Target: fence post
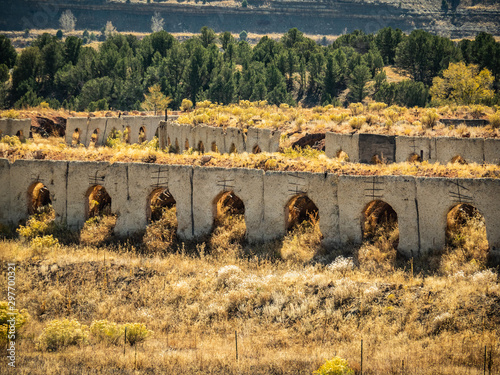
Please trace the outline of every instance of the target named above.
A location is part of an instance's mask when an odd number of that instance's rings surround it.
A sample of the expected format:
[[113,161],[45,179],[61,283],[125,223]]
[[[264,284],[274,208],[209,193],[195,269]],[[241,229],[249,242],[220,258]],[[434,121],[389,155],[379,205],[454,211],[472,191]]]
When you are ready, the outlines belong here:
[[127,328],[126,326],[125,328],[124,335],[124,339],[123,354],[125,355],[126,342]]
[[363,375],[363,340],[361,340],[361,360],[360,367],[361,367],[360,369],[361,375]]
[[237,331],[235,331],[235,342],[236,356],[236,360],[238,360],[238,346]]
[[484,361],[483,374],[486,375],[486,369],[487,353],[487,347],[485,344],[484,351]]

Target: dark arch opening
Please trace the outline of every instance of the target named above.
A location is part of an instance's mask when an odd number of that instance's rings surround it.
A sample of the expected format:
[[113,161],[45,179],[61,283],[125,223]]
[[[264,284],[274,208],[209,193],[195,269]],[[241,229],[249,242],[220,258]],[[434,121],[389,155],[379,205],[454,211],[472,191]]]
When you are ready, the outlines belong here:
[[24,141],[25,138],[24,137],[23,131],[21,130],[20,130],[16,132],[16,136],[20,139],[18,140]]
[[97,144],[100,131],[98,128],[94,130],[91,136],[90,143],[91,146],[95,146]]
[[177,137],[175,140],[174,152],[177,153],[181,152],[180,151],[180,148],[179,143]]
[[222,233],[223,237],[225,232],[229,237],[224,240],[232,243],[238,242],[240,243],[244,241],[246,232],[245,215],[245,207],[243,201],[232,191],[227,192],[222,192],[213,200],[214,222],[214,235],[216,236]]
[[460,155],[456,155],[451,159],[451,163],[456,163],[466,165],[464,164],[468,164],[466,160],[462,157]]
[[204,153],[205,152],[204,145],[202,141],[199,141],[198,146],[198,150],[200,153]]
[[308,222],[314,225],[319,221],[319,209],[311,199],[305,194],[301,194],[293,197],[290,199],[285,207],[286,229],[287,231],[291,231],[298,225],[300,225],[305,222]]
[[161,219],[166,209],[170,209],[175,208],[176,202],[174,198],[168,189],[162,188],[157,188],[149,195],[148,200],[148,212],[147,210],[148,221],[153,222],[157,221]]
[[237,151],[236,147],[234,143],[232,143],[230,148],[229,153],[237,153]]
[[260,147],[257,145],[255,145],[252,150],[253,155],[254,154],[257,154],[262,152]]
[[120,132],[116,130],[117,129],[113,127],[108,136],[106,141],[106,145],[110,146],[114,145],[112,144],[118,140],[120,140],[121,136]]
[[126,126],[125,130],[124,131],[123,137],[124,141],[126,144],[130,144],[131,142],[131,130],[130,126]]
[[147,206],[147,215],[149,224],[146,229],[143,239],[144,246],[150,251],[158,251],[163,252],[169,249],[174,243],[176,237],[177,231],[176,201],[168,189],[161,187],[152,191],[148,197]]
[[471,204],[463,203],[459,203],[451,208],[447,215],[446,238],[446,246],[453,248],[461,248],[465,250],[469,259],[485,260],[489,249],[485,219],[478,209]]
[[170,137],[167,137],[167,146],[170,147],[171,146],[171,142]]
[[212,142],[211,147],[211,151],[214,152],[219,152],[216,142]]
[[366,205],[363,211],[363,224],[362,222],[363,240],[365,240],[380,245],[388,245],[396,250],[399,243],[399,238],[398,219],[397,214],[393,208],[388,203],[378,200],[374,200]]
[[141,143],[145,142],[146,140],[146,130],[144,126],[142,126],[139,130],[139,135],[138,142]]
[[80,129],[78,128],[76,128],[72,135],[72,139],[71,144],[72,146],[76,146],[80,144]]
[[100,185],[94,185],[88,189],[86,196],[86,219],[94,217],[111,215],[111,198],[104,187]]
[[407,161],[411,163],[421,162],[422,160],[421,156],[416,153],[412,153],[408,158]]
[[44,184],[40,182],[35,182],[31,184],[28,190],[28,211],[29,215],[39,214],[41,213],[48,212],[52,210],[52,202],[50,196],[50,192]]
[[184,148],[186,151],[190,149],[188,148],[190,148],[188,139],[185,140]]

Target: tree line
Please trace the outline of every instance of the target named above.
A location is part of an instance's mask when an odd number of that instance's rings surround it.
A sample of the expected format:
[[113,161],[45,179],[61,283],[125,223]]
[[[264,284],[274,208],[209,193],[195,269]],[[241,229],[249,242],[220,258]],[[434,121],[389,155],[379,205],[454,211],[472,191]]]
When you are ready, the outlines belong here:
[[[378,101],[407,106],[424,106],[432,100],[429,91],[434,79],[442,74],[451,63],[461,62],[477,65],[479,69],[488,69],[492,77],[494,97],[489,97],[489,104],[499,103],[500,45],[490,34],[480,32],[474,40],[453,41],[418,29],[406,35],[399,29],[385,28],[372,35],[357,31],[338,37],[330,46],[317,43],[295,28],[291,29],[277,41],[265,36],[253,47],[247,41],[235,39],[229,31],[218,34],[204,26],[198,35],[181,42],[165,31],[158,31],[139,39],[135,36],[111,32],[97,49],[85,45],[83,37],[70,36],[63,38],[44,33],[18,54],[7,37],[0,34],[0,108],[35,106],[44,101],[54,108],[63,107],[72,110],[139,110],[149,87],[159,85],[161,92],[171,98],[171,108],[178,108],[185,97],[194,103],[204,100],[226,104],[243,100],[266,100],[272,104],[286,103],[293,105],[300,101],[305,105],[330,104],[343,104],[362,101],[367,95]],[[382,68],[391,64],[412,79],[389,83]]]

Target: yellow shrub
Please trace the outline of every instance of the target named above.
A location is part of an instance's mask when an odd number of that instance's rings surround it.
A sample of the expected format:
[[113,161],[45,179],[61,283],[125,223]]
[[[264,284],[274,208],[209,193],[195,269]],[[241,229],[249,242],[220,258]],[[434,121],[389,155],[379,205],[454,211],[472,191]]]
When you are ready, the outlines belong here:
[[181,103],[180,109],[185,112],[189,110],[193,107],[193,102],[191,100],[187,99],[183,99]]
[[85,344],[88,340],[88,327],[79,323],[77,320],[67,320],[69,319],[59,320],[56,319],[49,322],[38,339],[41,350],[55,351],[63,348],[69,346]]
[[329,360],[313,373],[315,375],[354,375],[354,370],[348,366],[348,362],[344,359],[337,356],[330,360]]

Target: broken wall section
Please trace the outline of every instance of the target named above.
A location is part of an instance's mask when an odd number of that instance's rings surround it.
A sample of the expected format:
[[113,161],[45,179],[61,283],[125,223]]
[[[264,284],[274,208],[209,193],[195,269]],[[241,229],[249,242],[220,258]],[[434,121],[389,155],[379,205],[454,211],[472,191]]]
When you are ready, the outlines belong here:
[[369,134],[343,134],[327,132],[325,140],[325,151],[327,156],[331,158],[338,157],[341,150],[347,153],[351,162],[372,163],[376,156],[387,163],[413,161],[428,161],[432,163],[438,162],[444,164],[455,161],[458,156],[466,162],[482,164],[487,163],[500,164],[500,139],[489,138],[423,137],[392,136]]
[[169,120],[161,122],[159,130],[160,148],[164,149],[168,148],[175,152],[181,152],[190,148],[204,152],[210,151],[223,153],[242,152],[254,153],[257,152],[278,152],[281,133],[270,129],[252,128],[248,128],[246,135],[242,129],[232,127],[224,128],[201,125],[197,126],[178,124]]
[[0,137],[7,135],[10,136],[18,136],[21,140],[31,137],[31,119],[18,119],[4,118],[0,118]]

